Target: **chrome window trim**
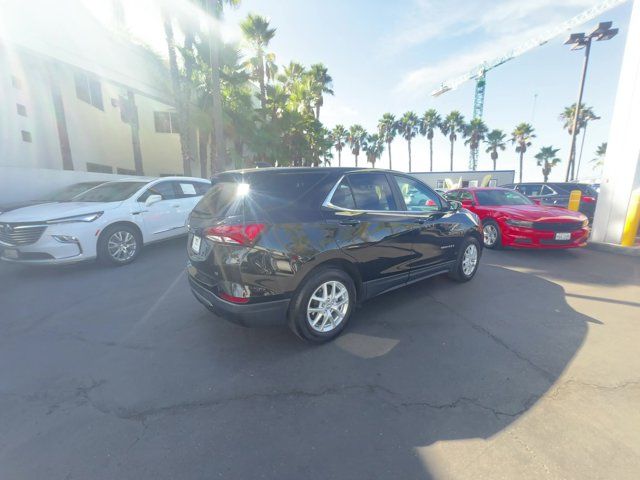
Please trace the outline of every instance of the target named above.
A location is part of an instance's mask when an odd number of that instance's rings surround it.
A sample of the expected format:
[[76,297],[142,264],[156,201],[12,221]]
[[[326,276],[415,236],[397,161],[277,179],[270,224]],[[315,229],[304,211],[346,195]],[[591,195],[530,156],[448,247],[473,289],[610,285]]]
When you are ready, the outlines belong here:
[[[442,213],[447,211],[445,210],[441,210],[430,212],[417,212],[406,210],[371,210],[349,209],[332,204],[331,200],[341,182],[347,177],[347,174],[343,174],[338,180],[329,192],[322,205],[322,207],[328,208],[336,211],[338,215],[342,213],[343,215],[352,214],[359,214],[370,213],[381,214],[414,216],[422,214],[425,216],[430,216],[436,213]],[[386,175],[386,172],[378,172],[385,175]],[[372,173],[371,171],[367,171],[367,173]]]

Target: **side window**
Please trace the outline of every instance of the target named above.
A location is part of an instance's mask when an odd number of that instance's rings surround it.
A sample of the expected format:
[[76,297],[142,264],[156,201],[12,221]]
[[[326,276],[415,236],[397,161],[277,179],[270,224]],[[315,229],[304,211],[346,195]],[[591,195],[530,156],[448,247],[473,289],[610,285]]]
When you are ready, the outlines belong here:
[[336,206],[347,209],[354,209],[356,208],[352,190],[346,178],[340,182],[331,199],[331,203]]
[[355,203],[357,209],[375,211],[388,211],[397,210],[390,185],[385,174],[379,173],[356,173],[348,176],[349,183],[351,187]]
[[204,194],[199,192],[199,187],[202,184],[195,182],[180,181],[176,182],[178,193],[178,198],[187,198],[194,197]]
[[545,184],[542,188],[542,190],[541,195],[546,196],[550,195],[554,195],[556,192],[552,189],[546,185]]
[[469,201],[473,202],[474,200],[474,198],[470,191],[463,191],[461,193],[460,191],[460,196],[459,201]]
[[436,211],[441,209],[441,204],[437,194],[424,185],[414,180],[407,177],[394,175],[394,178],[399,188],[405,203],[407,210],[421,212]]
[[519,186],[519,191],[525,195],[528,196],[539,196],[541,195],[542,185],[540,184],[530,184],[526,185],[523,185]]
[[175,199],[177,197],[174,189],[172,183],[174,182],[168,182],[164,181],[156,184],[146,190],[138,199],[139,202],[144,202],[151,195],[161,195],[163,200]]

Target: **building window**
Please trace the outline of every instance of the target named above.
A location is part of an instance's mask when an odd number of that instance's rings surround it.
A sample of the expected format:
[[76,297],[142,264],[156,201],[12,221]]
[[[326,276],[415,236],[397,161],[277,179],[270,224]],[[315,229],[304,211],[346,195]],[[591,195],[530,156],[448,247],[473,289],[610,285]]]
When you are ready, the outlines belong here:
[[12,86],[17,89],[21,89],[22,88],[22,84],[19,78],[13,75],[11,77]]
[[88,162],[87,161],[86,167],[88,172],[103,173],[113,173],[113,167],[106,165]]
[[21,132],[22,140],[25,142],[32,143],[32,137],[30,132],[23,130]]
[[116,172],[117,170],[117,174],[126,175],[136,175],[136,171],[135,170],[117,167]]
[[436,181],[436,188],[442,189],[445,188],[445,181],[443,179],[439,179],[437,180]]
[[16,104],[17,113],[18,115],[26,117],[27,115],[27,113],[25,105],[21,104]]
[[179,133],[178,124],[177,114],[174,112],[154,112],[154,118],[155,128],[156,132],[161,133]]
[[100,110],[104,110],[102,92],[100,83],[97,79],[89,77],[87,74],[79,72],[75,74],[75,84],[77,97],[81,100],[92,105]]

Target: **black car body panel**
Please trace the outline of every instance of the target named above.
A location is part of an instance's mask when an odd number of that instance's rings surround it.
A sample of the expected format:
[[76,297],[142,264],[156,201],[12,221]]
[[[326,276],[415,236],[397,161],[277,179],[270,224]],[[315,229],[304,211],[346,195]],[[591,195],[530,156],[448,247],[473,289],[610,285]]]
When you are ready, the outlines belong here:
[[[196,207],[189,218],[188,271],[190,284],[196,298],[211,310],[232,321],[246,325],[286,322],[288,303],[308,275],[318,267],[330,265],[346,271],[354,280],[359,301],[435,274],[447,272],[455,262],[459,241],[467,235],[473,235],[481,242],[481,229],[477,218],[466,210],[453,207],[438,196],[437,212],[407,211],[400,191],[390,177],[400,173],[348,168],[279,168],[226,172],[213,178],[211,190]],[[354,186],[358,180],[351,176],[370,172],[380,175],[379,182],[388,182],[387,196],[389,211],[380,211],[338,207],[329,201],[340,183],[352,178]],[[260,225],[261,231],[255,241],[245,245],[213,241],[206,235],[212,228],[230,228],[234,225],[250,225],[254,223]],[[227,195],[228,185],[248,184],[249,193],[239,200]],[[198,253],[193,248],[194,236],[202,238]]]

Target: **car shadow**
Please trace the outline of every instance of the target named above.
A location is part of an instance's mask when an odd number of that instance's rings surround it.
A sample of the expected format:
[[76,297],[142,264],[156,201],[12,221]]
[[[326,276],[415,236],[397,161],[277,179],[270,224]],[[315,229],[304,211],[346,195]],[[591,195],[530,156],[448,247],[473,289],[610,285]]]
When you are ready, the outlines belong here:
[[[440,276],[373,299],[358,309],[341,337],[328,345],[310,346],[299,341],[284,328],[246,329],[223,321],[210,314],[192,298],[182,274],[184,259],[175,260],[178,243],[151,250],[128,268],[105,270],[70,270],[69,279],[78,290],[91,274],[103,289],[91,299],[91,315],[86,314],[87,304],[71,304],[27,331],[48,361],[27,360],[19,382],[9,371],[3,374],[3,384],[28,399],[19,407],[7,408],[2,416],[10,444],[12,434],[29,440],[10,447],[11,455],[0,458],[6,478],[41,478],[44,472],[90,478],[180,478],[218,475],[224,478],[431,478],[431,468],[420,449],[441,441],[491,437],[522,416],[548,391],[579,349],[592,319],[571,309],[561,286],[535,275],[493,265],[503,253],[491,254],[472,283],[458,284]],[[17,345],[0,353],[2,362],[16,362],[21,355]],[[112,462],[97,463],[108,452]],[[14,335],[12,345],[24,336]]]

